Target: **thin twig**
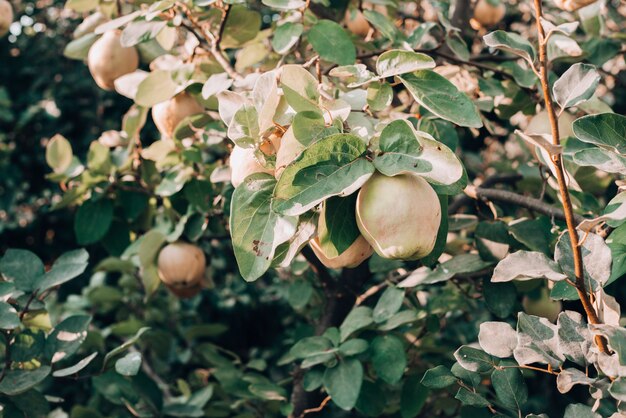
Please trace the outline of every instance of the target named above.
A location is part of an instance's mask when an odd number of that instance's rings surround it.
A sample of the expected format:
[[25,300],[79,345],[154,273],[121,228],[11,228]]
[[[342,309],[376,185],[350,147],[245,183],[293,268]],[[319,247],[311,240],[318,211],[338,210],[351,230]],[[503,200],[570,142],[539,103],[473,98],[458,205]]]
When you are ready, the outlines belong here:
[[[551,158],[554,166],[558,183],[574,260],[574,269],[576,280],[576,288],[589,322],[593,324],[601,323],[597,313],[592,303],[586,288],[584,274],[582,253],[576,228],[577,224],[574,216],[572,204],[565,177],[561,154],[556,154]],[[552,100],[548,78],[548,67],[546,34],[541,23],[542,13],[542,0],[534,0],[535,10],[535,18],[539,37],[539,72],[546,109],[550,120],[552,138],[554,145],[560,145],[560,137],[557,117]],[[609,353],[606,338],[597,335],[595,341],[602,353]]]
[[299,417],[301,418],[310,413],[318,412],[322,411],[331,399],[331,396],[326,396],[328,397],[324,398],[320,405],[318,407],[306,409],[303,412]]

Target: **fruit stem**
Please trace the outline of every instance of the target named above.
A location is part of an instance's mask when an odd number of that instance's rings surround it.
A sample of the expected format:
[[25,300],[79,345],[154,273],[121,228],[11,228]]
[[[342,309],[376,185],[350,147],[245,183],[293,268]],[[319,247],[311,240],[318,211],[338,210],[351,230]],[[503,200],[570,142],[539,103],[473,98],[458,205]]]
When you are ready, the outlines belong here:
[[[591,300],[585,284],[582,252],[576,227],[572,204],[566,181],[561,154],[556,154],[551,158],[554,166],[558,183],[574,260],[575,286],[590,324],[600,324],[601,322]],[[548,114],[551,127],[551,132],[554,145],[560,145],[560,139],[557,116],[555,111],[548,80],[548,67],[546,33],[541,23],[542,11],[542,0],[534,0],[535,10],[535,18],[538,31],[539,49],[539,72],[546,110]],[[600,350],[604,353],[610,353],[606,339],[601,336],[596,336],[595,341]]]

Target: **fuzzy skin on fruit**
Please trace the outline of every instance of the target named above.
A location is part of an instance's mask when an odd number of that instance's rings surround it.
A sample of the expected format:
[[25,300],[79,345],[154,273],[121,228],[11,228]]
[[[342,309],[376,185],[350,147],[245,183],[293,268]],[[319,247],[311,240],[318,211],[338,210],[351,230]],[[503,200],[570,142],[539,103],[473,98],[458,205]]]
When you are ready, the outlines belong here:
[[229,162],[231,170],[231,184],[236,188],[243,182],[246,177],[252,174],[261,172],[271,174],[269,175],[274,175],[274,170],[265,167],[256,159],[254,148],[243,148],[236,145],[231,152]]
[[[332,243],[327,221],[327,203],[324,203],[318,220],[318,236],[308,242],[318,259],[327,267],[337,269],[346,267],[351,268],[356,267],[369,258],[374,252],[373,248],[360,233],[352,244],[340,254],[337,254],[339,250]],[[338,220],[342,226],[349,224],[345,227],[351,230],[356,226],[354,218]],[[330,248],[332,252],[328,253]],[[337,226],[335,221],[334,225]]]
[[88,54],[87,62],[89,70],[97,85],[103,89],[111,91],[115,89],[114,81],[123,75],[133,72],[138,68],[139,62],[139,56],[136,49],[132,47],[125,48],[120,44],[121,32],[117,30],[110,30],[103,34],[91,47]]
[[184,290],[200,285],[205,274],[206,260],[204,253],[198,246],[180,241],[166,245],[159,253],[157,262],[158,268],[158,273],[161,281],[171,289]]
[[486,0],[479,0],[476,5],[474,11],[474,18],[481,26],[486,27],[491,27],[497,25],[504,17],[506,13],[506,9],[505,5],[501,2],[495,7]]
[[182,288],[178,288],[174,286],[166,286],[168,290],[181,299],[188,299],[193,297],[200,293],[202,289],[202,282],[200,281],[187,287]]
[[10,26],[13,22],[14,16],[13,10],[11,4],[6,0],[0,0],[0,37],[4,37],[9,31]]
[[[551,134],[551,127],[547,111],[546,110],[542,110],[530,119],[525,131],[528,134]],[[558,123],[560,139],[566,138],[570,136],[574,136],[572,125],[576,118],[572,115],[566,112],[563,112],[558,119]]]
[[324,254],[319,241],[319,236],[309,241],[309,244],[315,254],[325,267],[334,269],[347,268],[352,268],[356,267],[365,261],[374,253],[374,249],[372,247],[361,234],[345,251],[338,256],[329,258]]
[[151,110],[153,120],[157,128],[164,138],[172,138],[176,127],[186,118],[204,112],[203,106],[195,100],[192,96],[185,92],[183,92],[168,100],[157,104]]
[[371,27],[369,23],[366,19],[361,11],[357,9],[353,9],[347,8],[344,19],[346,24],[347,29],[354,34],[361,37],[365,37],[369,32]]
[[549,290],[545,288],[541,290],[541,294],[539,299],[534,299],[527,296],[524,297],[522,303],[524,310],[527,314],[546,318],[551,322],[556,322],[559,314],[562,310],[562,302],[558,300],[552,300],[549,295]]
[[433,250],[441,220],[441,207],[437,195],[431,186],[422,178],[411,173],[402,174],[392,177],[385,176],[376,172],[364,185],[359,192],[357,199],[356,212],[357,225],[361,233],[379,255],[386,258],[397,259],[418,259],[427,255]]

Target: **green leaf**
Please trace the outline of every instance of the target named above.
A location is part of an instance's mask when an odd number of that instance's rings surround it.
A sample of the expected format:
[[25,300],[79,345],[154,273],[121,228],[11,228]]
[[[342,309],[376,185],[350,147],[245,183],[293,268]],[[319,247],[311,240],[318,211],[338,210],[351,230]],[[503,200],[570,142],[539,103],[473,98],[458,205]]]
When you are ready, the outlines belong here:
[[0,273],[10,281],[14,283],[16,289],[24,291],[30,291],[34,290],[34,284],[45,272],[44,266],[40,259],[33,253],[27,250],[13,249],[8,249],[4,255],[0,260]]
[[344,410],[350,410],[355,406],[360,392],[363,379],[363,368],[359,360],[353,359],[347,359],[339,362],[335,367],[326,369],[323,380],[325,390],[337,406]]
[[482,38],[487,46],[503,50],[514,54],[520,56],[531,63],[535,61],[536,55],[534,47],[525,39],[515,33],[506,32],[501,30],[497,30],[488,34]]
[[5,395],[12,396],[22,393],[42,382],[50,373],[52,369],[48,366],[42,366],[34,370],[23,370],[17,369],[9,370],[5,373],[4,377],[0,382],[0,393]]
[[71,166],[73,155],[72,147],[69,141],[61,135],[58,134],[52,137],[46,146],[46,161],[55,173],[63,173]]
[[575,106],[590,99],[593,95],[600,81],[600,76],[593,65],[577,63],[569,68],[553,85],[553,91],[555,99],[562,109]]
[[368,307],[362,306],[358,306],[351,311],[340,326],[340,332],[341,338],[339,340],[344,341],[354,332],[370,325],[373,323],[372,313],[372,309]]
[[[253,281],[259,278],[270,266],[277,247],[291,238],[296,231],[297,218],[289,216],[282,216],[273,211],[270,206],[272,195],[276,182],[273,176],[263,173],[257,173],[246,178],[233,194],[231,204],[230,227],[233,247],[241,275],[246,281]],[[286,177],[284,172],[281,178]]]
[[115,364],[115,370],[120,374],[124,376],[133,376],[137,374],[141,366],[142,358],[141,353],[137,352],[130,352],[123,357],[117,360]]
[[620,377],[612,382],[609,388],[609,392],[613,398],[621,402],[626,401],[626,378]]
[[126,351],[140,339],[142,335],[150,329],[149,327],[143,327],[138,330],[135,335],[127,340],[121,345],[108,352],[105,356],[102,368],[104,370],[109,362],[110,361],[115,358],[120,354]]
[[150,107],[170,99],[177,93],[178,85],[173,79],[171,74],[169,71],[161,70],[155,70],[150,72],[148,76],[138,85],[137,91],[135,97],[135,103],[141,106]]
[[511,314],[515,309],[515,303],[517,299],[517,293],[515,285],[512,283],[492,283],[490,280],[486,279],[483,286],[483,294],[487,307],[493,314],[499,318],[505,318]]
[[600,114],[584,116],[574,121],[573,126],[573,131],[577,138],[584,142],[594,144],[626,156],[626,141],[623,139],[626,138],[626,116],[612,113],[604,113]]
[[357,136],[350,134],[336,134],[323,139],[315,143],[302,152],[298,158],[286,167],[276,185],[272,207],[276,212],[288,215],[298,215],[307,211],[331,196],[348,196],[360,188],[374,172],[374,165],[365,158],[367,148],[364,142]]
[[87,336],[87,330],[92,319],[90,315],[74,315],[67,318],[57,325],[47,339],[45,346],[45,355],[53,363],[66,359],[75,353],[80,347]]
[[107,234],[113,218],[113,205],[111,201],[105,198],[98,200],[88,200],[81,205],[76,213],[74,221],[74,229],[78,243],[81,245],[87,245],[95,243],[101,240]]
[[373,310],[373,318],[375,322],[380,323],[385,321],[393,316],[401,308],[405,293],[403,289],[400,289],[394,286],[390,286],[384,291]]
[[276,30],[273,35],[271,43],[273,48],[277,53],[282,55],[287,54],[292,47],[298,42],[303,31],[303,25],[299,23],[287,22],[275,28]]
[[431,69],[435,67],[435,62],[431,57],[425,54],[412,51],[403,50],[399,50],[394,50],[386,51],[379,56],[376,63],[376,68],[377,72],[380,77],[389,77],[413,72],[418,70]]
[[588,148],[575,153],[572,158],[575,163],[582,166],[590,166],[602,171],[618,174],[626,175],[626,159],[625,157],[610,150],[606,150],[602,148]]
[[167,21],[155,20],[148,21],[146,20],[137,20],[139,21],[130,22],[123,30],[120,38],[120,42],[123,47],[131,47],[143,42],[146,42],[157,37],[157,36],[167,25]]
[[520,369],[513,367],[509,368],[499,369],[494,370],[491,376],[491,381],[499,401],[507,407],[517,411],[520,411],[528,399],[528,392],[524,378]]
[[280,81],[284,94],[285,98],[288,103],[296,112],[311,111],[319,113],[318,101],[320,96],[318,89],[318,83],[316,78],[309,72],[301,66],[297,65],[284,65],[282,71]]
[[384,82],[379,83],[373,83],[368,87],[367,92],[367,103],[370,109],[374,111],[381,111],[391,104],[393,97],[393,90],[390,84]]
[[[462,164],[453,152],[445,145],[437,141],[427,133],[416,131],[407,120],[396,120],[386,125],[380,136],[379,144],[380,152],[374,157],[374,166],[382,173],[387,176],[393,176],[407,171],[417,173],[431,183],[438,185],[451,185],[463,179],[464,172]],[[464,185],[460,183],[460,190]]]
[[344,356],[352,356],[360,354],[364,352],[368,349],[369,345],[367,341],[362,339],[351,339],[341,344],[339,348],[339,352]]
[[95,352],[90,355],[84,358],[77,363],[72,366],[54,371],[52,374],[55,377],[64,377],[76,374],[81,370],[88,366],[91,362],[99,353]]
[[468,96],[461,92],[450,82],[444,77],[431,70],[421,70],[410,74],[406,74],[399,77],[400,79],[418,103],[436,115],[460,126],[478,128],[483,126],[478,110],[475,105]]
[[308,40],[313,48],[319,55],[321,59],[340,65],[349,65],[354,63],[356,59],[356,50],[346,31],[338,24],[332,21],[324,19],[317,22],[310,30],[308,34]]
[[454,354],[454,357],[462,367],[469,371],[483,373],[491,371],[494,367],[494,358],[480,349],[474,348],[463,344]]
[[337,257],[349,248],[360,235],[356,220],[355,211],[357,193],[353,194],[344,198],[336,197],[332,197],[324,201],[318,224],[318,237],[320,246],[326,257],[331,258]]
[[569,404],[565,410],[564,418],[601,418],[601,415],[593,411],[593,409],[583,404]]
[[363,13],[364,17],[387,39],[394,40],[398,36],[399,32],[391,20],[386,16],[374,10],[364,10]]
[[561,349],[558,345],[557,327],[545,318],[525,314],[519,311],[518,316],[517,332],[518,334],[518,345],[514,353],[514,357],[519,364],[524,365],[534,363],[550,364],[553,368],[557,368],[562,364],[565,359]]
[[40,293],[51,288],[67,282],[77,277],[85,271],[88,265],[89,255],[85,249],[79,249],[65,253],[56,260],[51,269],[35,282],[34,286]]
[[544,254],[539,252],[525,251],[521,250],[509,255],[499,262],[494,271],[491,281],[495,283],[513,281],[511,280],[524,281],[538,279],[547,279],[553,281],[559,281],[567,279],[567,276],[561,272],[559,265]]
[[11,330],[19,327],[21,323],[16,310],[13,306],[5,302],[0,302],[0,329],[7,330]]
[[454,398],[457,399],[464,405],[474,406],[479,407],[486,407],[491,404],[481,395],[477,393],[470,391],[464,387],[460,387]]
[[403,343],[396,337],[392,335],[383,335],[375,338],[371,343],[370,348],[372,363],[374,370],[380,379],[390,384],[395,384],[400,381],[407,365],[407,359]]
[[248,9],[247,7],[240,5],[231,6],[229,14],[224,26],[223,30],[222,47],[227,48],[239,47],[247,42],[252,40],[258,35],[261,25],[261,14],[255,10]]
[[413,418],[418,416],[425,404],[429,394],[429,390],[420,381],[420,376],[414,375],[407,378],[404,382],[402,388],[400,406],[400,413],[402,418]]
[[293,119],[292,123],[293,133],[296,139],[305,146],[309,145],[324,137],[328,136],[330,132],[337,133],[337,129],[326,127],[324,118],[318,111],[304,111],[296,114]]
[[448,368],[442,365],[439,365],[432,369],[428,369],[421,380],[422,385],[428,388],[436,389],[440,389],[448,387],[457,382],[457,378],[451,372]]
[[63,51],[63,55],[67,58],[82,61],[87,59],[89,50],[91,47],[97,40],[99,36],[93,33],[89,33],[80,37],[69,42],[65,47]]
[[262,0],[263,4],[272,8],[283,10],[291,10],[304,8],[306,4],[304,0]]

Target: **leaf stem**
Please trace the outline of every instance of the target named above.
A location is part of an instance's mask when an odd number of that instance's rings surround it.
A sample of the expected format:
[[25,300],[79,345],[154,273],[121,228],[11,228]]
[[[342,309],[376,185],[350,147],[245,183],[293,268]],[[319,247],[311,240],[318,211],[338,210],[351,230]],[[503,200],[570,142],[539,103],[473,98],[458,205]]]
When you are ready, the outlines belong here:
[[[585,284],[582,252],[579,243],[579,238],[576,227],[572,204],[565,177],[561,154],[556,154],[551,158],[554,166],[558,183],[574,260],[574,268],[576,288],[589,322],[593,324],[600,324],[601,322],[594,308]],[[542,0],[534,0],[536,25],[538,29],[539,51],[539,72],[546,110],[549,118],[554,145],[560,145],[560,139],[558,121],[551,95],[548,79],[548,67],[546,34],[541,23],[542,13]],[[597,335],[595,341],[602,353],[609,353],[606,338]]]

